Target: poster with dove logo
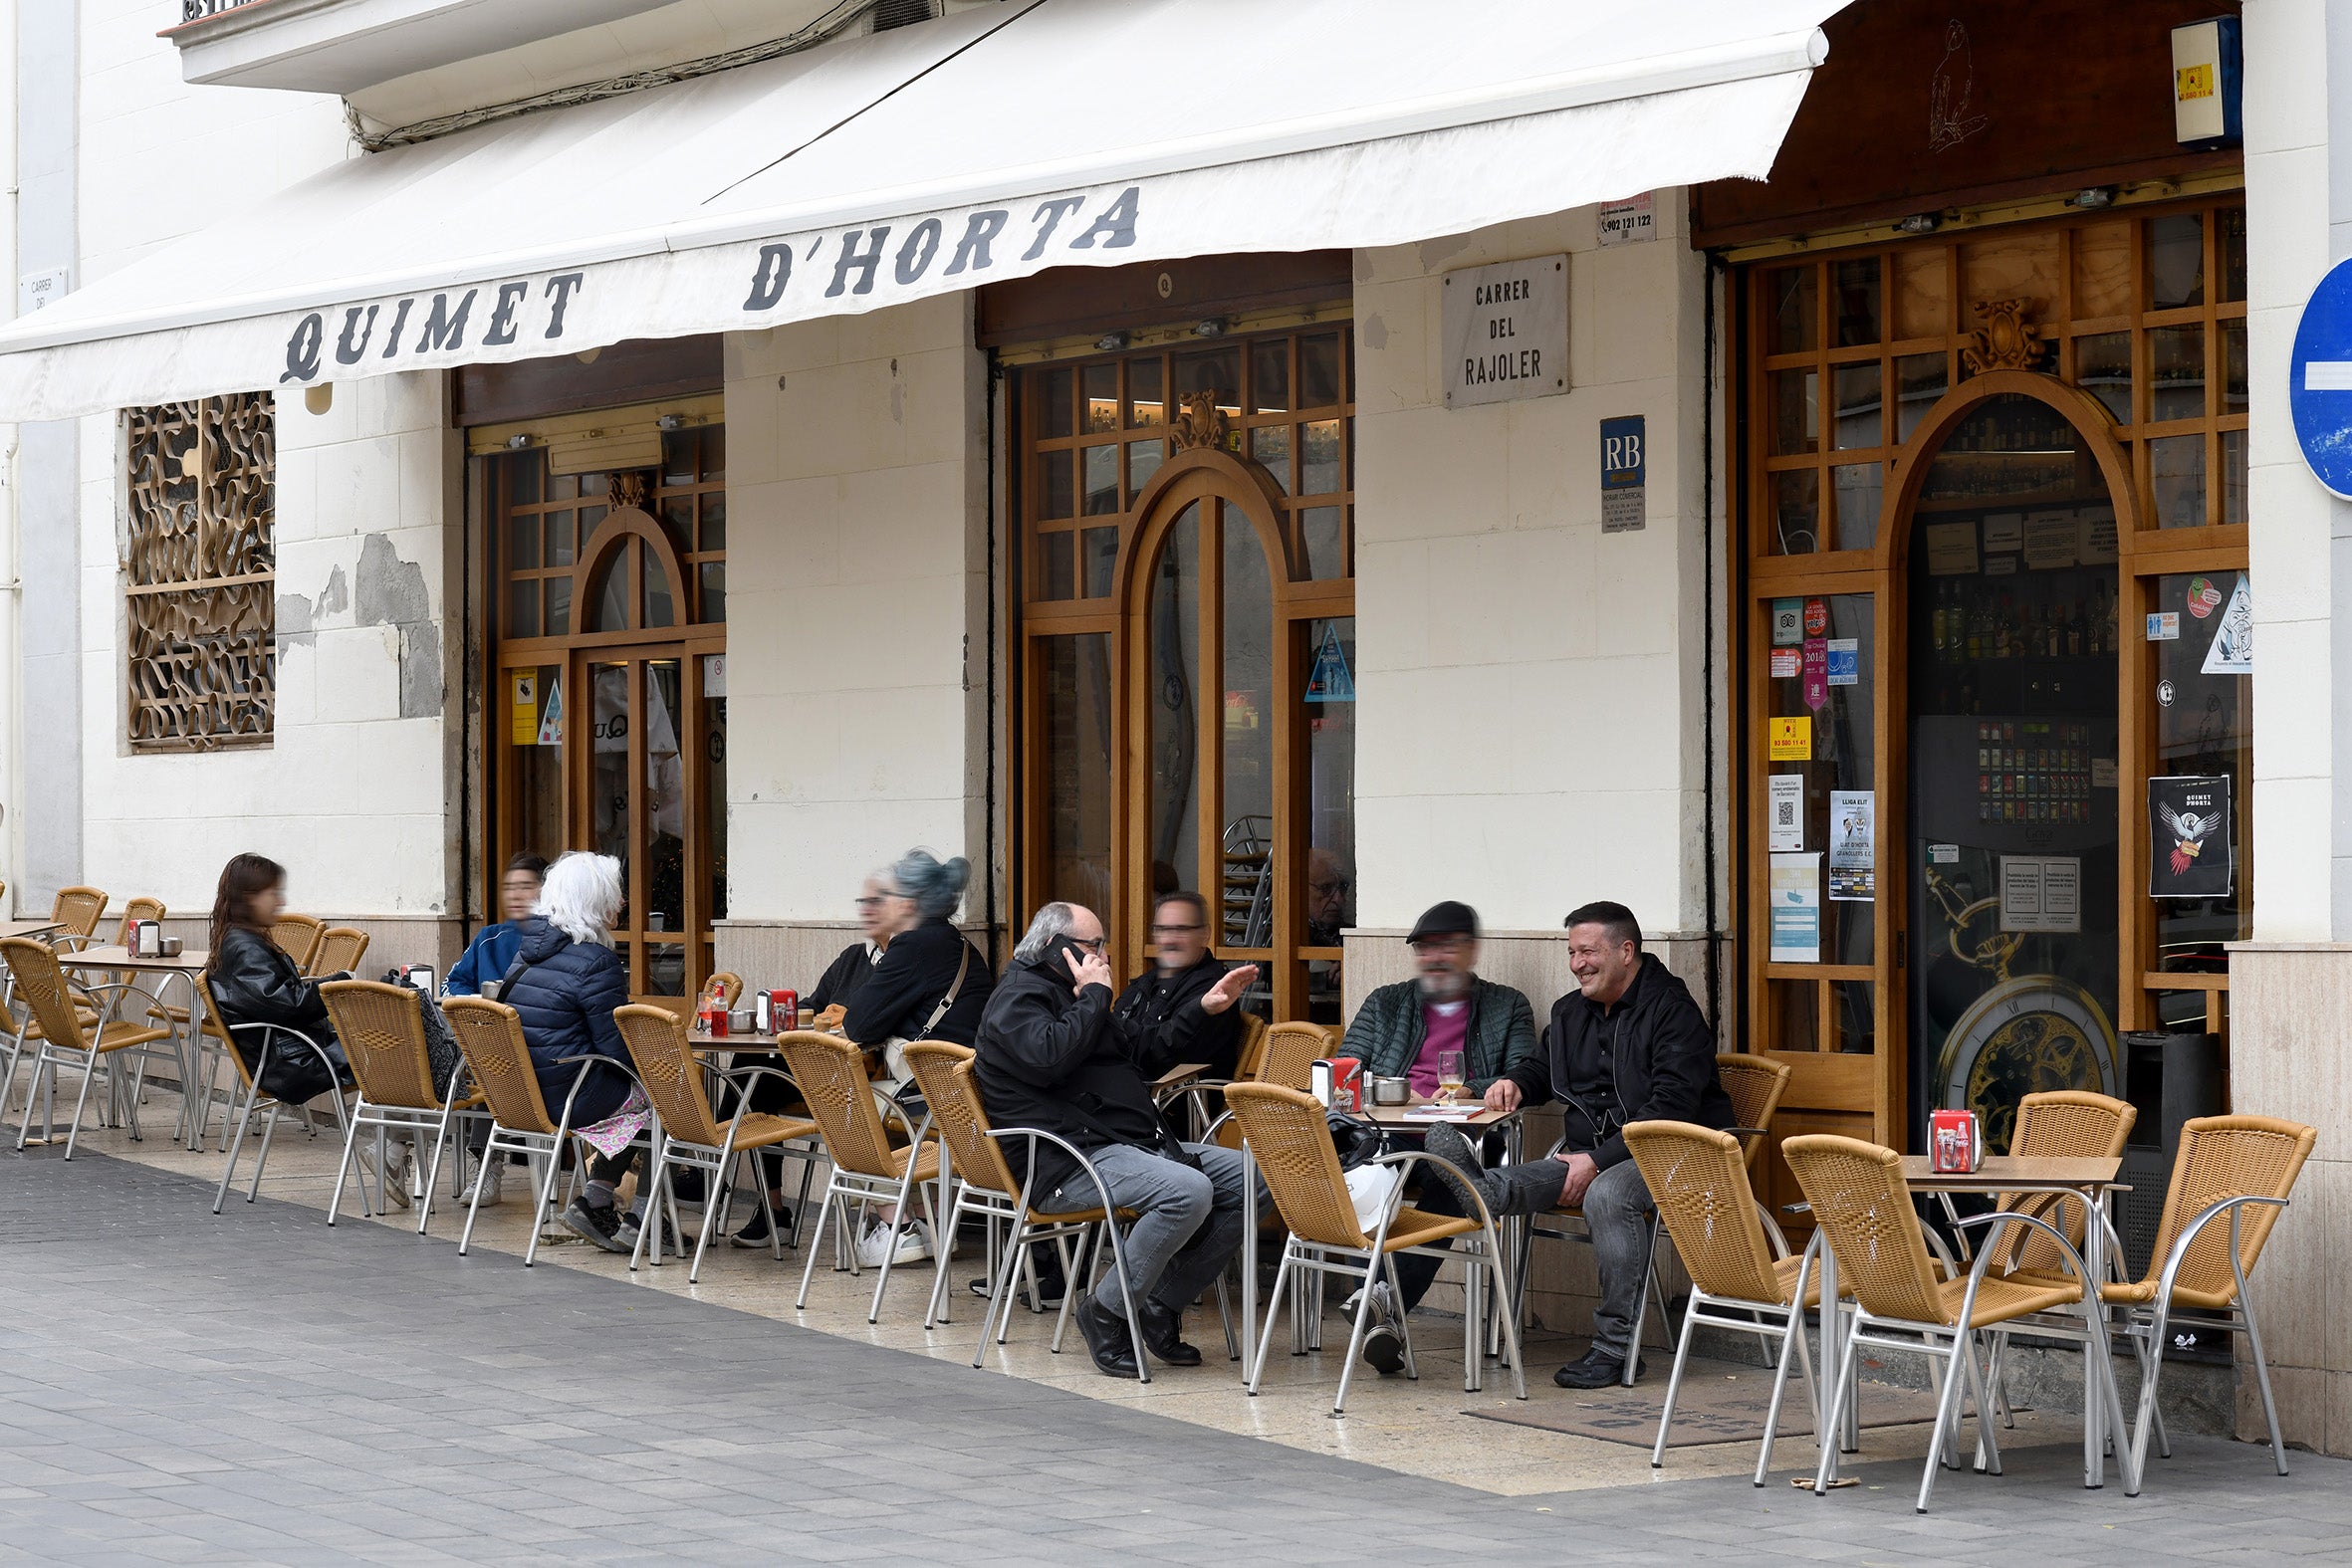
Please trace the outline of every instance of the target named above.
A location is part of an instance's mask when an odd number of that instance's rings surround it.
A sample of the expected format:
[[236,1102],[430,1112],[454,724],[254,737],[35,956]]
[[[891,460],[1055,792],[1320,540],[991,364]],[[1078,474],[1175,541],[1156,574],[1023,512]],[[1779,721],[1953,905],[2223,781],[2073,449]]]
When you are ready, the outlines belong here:
[[2233,778],[2226,776],[2159,776],[2148,780],[2148,818],[2150,830],[2150,896],[2157,898],[2227,897],[2232,891],[2234,864],[2234,835],[2231,804]]

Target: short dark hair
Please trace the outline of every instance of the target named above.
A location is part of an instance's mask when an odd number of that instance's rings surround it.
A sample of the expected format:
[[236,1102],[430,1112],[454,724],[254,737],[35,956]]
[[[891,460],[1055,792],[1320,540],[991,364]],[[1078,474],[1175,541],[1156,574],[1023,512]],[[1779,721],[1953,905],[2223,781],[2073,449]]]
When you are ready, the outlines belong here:
[[1593,901],[1572,910],[1562,924],[1569,929],[1585,924],[1597,924],[1604,927],[1609,942],[1613,945],[1630,942],[1638,955],[1643,949],[1643,937],[1638,921],[1628,907],[1614,901]]
[[519,871],[527,872],[544,883],[549,865],[547,858],[530,851],[521,851],[511,856],[504,869],[509,874]]
[[1161,893],[1154,901],[1153,913],[1171,903],[1185,904],[1191,908],[1199,925],[1205,929],[1210,925],[1209,905],[1205,897],[1196,891],[1186,890],[1175,890]]

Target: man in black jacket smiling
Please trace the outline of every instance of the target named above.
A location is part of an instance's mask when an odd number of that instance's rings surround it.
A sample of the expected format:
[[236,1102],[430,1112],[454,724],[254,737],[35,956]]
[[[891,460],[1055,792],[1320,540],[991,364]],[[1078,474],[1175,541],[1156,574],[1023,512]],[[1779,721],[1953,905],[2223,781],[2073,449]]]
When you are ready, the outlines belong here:
[[[1114,1268],[1073,1312],[1095,1363],[1108,1376],[1139,1375],[1125,1320],[1126,1291],[1135,1291],[1138,1320],[1151,1353],[1171,1365],[1198,1365],[1201,1353],[1181,1340],[1181,1312],[1213,1282],[1240,1244],[1245,1194],[1241,1155],[1218,1146],[1181,1143],[1160,1113],[1136,1057],[1137,1036],[1112,1013],[1111,971],[1102,957],[1103,929],[1091,910],[1052,902],[1039,911],[991,998],[978,1032],[976,1074],[990,1120],[999,1129],[1035,1128],[1058,1135],[1083,1153],[1108,1189],[1110,1205],[1137,1215],[1123,1241],[1126,1278]],[[1102,1199],[1075,1159],[1053,1143],[1039,1143],[1035,1173],[1024,1173],[1029,1146],[1012,1138],[1006,1151],[1017,1175],[1028,1174],[1032,1208],[1049,1214],[1100,1208]],[[1231,1009],[1257,975],[1246,965],[1221,977],[1199,999],[1198,1008],[1212,1019]]]
[[1650,1194],[1621,1136],[1624,1125],[1640,1120],[1673,1120],[1721,1129],[1733,1125],[1734,1111],[1716,1069],[1713,1033],[1684,984],[1643,951],[1639,922],[1623,904],[1595,901],[1568,915],[1570,968],[1579,987],[1556,1003],[1545,1035],[1546,1055],[1517,1065],[1487,1089],[1487,1104],[1502,1111],[1559,1100],[1565,1103],[1563,1142],[1552,1158],[1483,1173],[1467,1141],[1451,1127],[1432,1127],[1426,1149],[1464,1169],[1495,1214],[1539,1214],[1556,1207],[1580,1207],[1592,1236],[1601,1293],[1589,1352],[1554,1375],[1558,1386],[1590,1389],[1617,1383],[1631,1354],[1633,1321],[1648,1264]]

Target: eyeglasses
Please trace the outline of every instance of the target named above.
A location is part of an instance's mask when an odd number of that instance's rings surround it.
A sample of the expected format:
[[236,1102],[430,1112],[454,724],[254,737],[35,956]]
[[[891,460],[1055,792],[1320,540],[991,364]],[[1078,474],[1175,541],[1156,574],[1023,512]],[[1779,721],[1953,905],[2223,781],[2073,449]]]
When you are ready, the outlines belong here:
[[1208,929],[1204,924],[1161,924],[1155,923],[1149,929],[1155,934],[1181,934],[1199,932]]
[[1070,939],[1074,945],[1084,948],[1091,952],[1098,954],[1103,950],[1105,939],[1101,937],[1090,939],[1083,939],[1072,937]]
[[882,895],[869,895],[860,897],[855,900],[856,907],[863,908],[871,908],[879,906],[884,900]]

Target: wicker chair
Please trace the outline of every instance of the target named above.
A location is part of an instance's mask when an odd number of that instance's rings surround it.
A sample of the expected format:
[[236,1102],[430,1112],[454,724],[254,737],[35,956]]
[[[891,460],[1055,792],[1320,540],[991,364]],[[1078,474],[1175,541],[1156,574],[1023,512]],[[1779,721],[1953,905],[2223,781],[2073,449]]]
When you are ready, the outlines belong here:
[[[493,1121],[481,1158],[485,1166],[507,1154],[522,1153],[545,1169],[535,1182],[534,1216],[524,1265],[533,1267],[541,1233],[560,1174],[562,1148],[572,1133],[572,1109],[581,1086],[600,1057],[566,1058],[579,1066],[560,1117],[549,1117],[518,1015],[510,1006],[474,997],[448,998],[442,1008],[461,1050],[470,1079],[489,1106]],[[480,1205],[482,1183],[477,1181],[458,1251],[465,1255]]]
[[[738,1091],[736,1113],[721,1125],[705,1092],[703,1067],[689,1046],[685,1020],[672,1008],[630,1004],[614,1009],[614,1020],[660,1123],[652,1163],[645,1177],[659,1204],[671,1166],[688,1166],[706,1175],[704,1221],[689,1271],[689,1284],[694,1283],[712,1235],[723,1227],[728,1203],[727,1178],[739,1155],[752,1162],[755,1189],[767,1204],[767,1183],[758,1179],[757,1150],[770,1149],[812,1163],[822,1158],[816,1121],[751,1110],[748,1091],[762,1077],[786,1078],[776,1066],[738,1066],[725,1075]],[[781,1218],[772,1211],[768,1215],[772,1255],[781,1261]],[[647,1225],[638,1232],[637,1251],[656,1227]]]
[[1805,1308],[1819,1304],[1819,1280],[1810,1278],[1820,1234],[1801,1256],[1791,1257],[1785,1235],[1754,1197],[1748,1165],[1761,1141],[1679,1122],[1647,1121],[1627,1125],[1623,1136],[1693,1282],[1666,1394],[1652,1463],[1660,1468],[1695,1329],[1701,1324],[1755,1335],[1779,1349],[1754,1483],[1764,1485],[1794,1347],[1819,1432],[1819,1408],[1803,1326]]
[[[778,1036],[777,1044],[816,1121],[832,1164],[816,1232],[811,1240],[795,1310],[804,1308],[827,1222],[837,1220],[836,1246],[845,1245],[850,1273],[859,1272],[850,1206],[886,1200],[902,1215],[917,1186],[923,1187],[932,1215],[936,1244],[944,1250],[953,1238],[936,1224],[947,1208],[944,1192],[934,1194],[928,1185],[945,1169],[928,1120],[914,1130],[908,1146],[892,1148],[866,1074],[863,1048],[842,1037],[811,1030],[791,1030]],[[869,1310],[869,1324],[876,1321],[895,1257],[883,1261]]]
[[1766,1145],[1771,1122],[1794,1071],[1788,1064],[1746,1053],[1726,1053],[1715,1057],[1719,1078],[1732,1101],[1738,1125],[1730,1130],[1743,1144],[1743,1163],[1751,1176],[1762,1151]]
[[705,995],[715,988],[723,1005],[730,1008],[735,1008],[744,990],[745,983],[738,973],[726,971],[715,971],[709,976],[705,986]]
[[[128,983],[78,985],[69,981],[51,945],[28,938],[0,939],[0,946],[20,1000],[28,1007],[28,1022],[16,1030],[10,1045],[6,1077],[0,1077],[0,1112],[26,1040],[38,1040],[17,1147],[25,1149],[44,1074],[69,1058],[81,1066],[84,1075],[64,1158],[72,1159],[93,1082],[102,1066],[109,1070],[111,1096],[117,1092],[113,1059],[125,1050],[138,1051],[127,1107],[131,1137],[139,1139],[137,1107],[149,1045],[170,1038],[170,1030],[117,1018],[122,995],[131,989]],[[97,999],[111,993],[115,1000],[102,1004]]]
[[[1069,1252],[1074,1239],[1082,1249],[1089,1231],[1107,1218],[1103,1209],[1044,1215],[1027,1208],[1026,1184],[1015,1175],[990,1124],[974,1074],[975,1053],[969,1048],[943,1041],[917,1041],[906,1046],[906,1058],[947,1150],[956,1182],[943,1236],[953,1236],[966,1215],[985,1218],[992,1235],[986,1270],[992,1289],[972,1365],[982,1366],[992,1331],[1001,1345],[1009,1335],[1015,1278],[1036,1243],[1054,1242],[1061,1253],[1065,1278],[1080,1277]],[[940,1246],[926,1328],[948,1320],[946,1246]],[[1059,1349],[1077,1288],[1066,1289],[1053,1340],[1053,1350]],[[1011,1227],[1009,1243],[1000,1251],[995,1247],[995,1227],[1000,1220]],[[1148,1382],[1148,1363],[1138,1331],[1133,1347]]]
[[340,974],[356,975],[370,942],[369,934],[355,927],[335,926],[324,928],[305,972],[311,978],[324,978]]
[[48,938],[51,945],[70,951],[93,944],[99,923],[110,901],[110,895],[102,889],[86,886],[62,888],[55,897],[51,917],[62,929]]
[[354,980],[326,982],[319,989],[359,1090],[349,1112],[346,1140],[328,1213],[328,1225],[336,1224],[345,1179],[352,1170],[357,1135],[364,1126],[377,1128],[376,1167],[378,1198],[374,1211],[367,1210],[364,1180],[359,1184],[363,1215],[382,1211],[386,1192],[385,1138],[393,1130],[413,1135],[429,1127],[435,1136],[418,1206],[417,1233],[426,1233],[435,1186],[454,1118],[485,1104],[478,1093],[461,1095],[455,1082],[445,1102],[433,1084],[421,994],[408,986]]
[[[2175,1325],[2244,1334],[2248,1342],[2277,1472],[2288,1473],[2263,1347],[2246,1282],[2318,1137],[2310,1126],[2262,1116],[2234,1115],[2191,1119],[2185,1122],[2148,1272],[2138,1281],[2102,1284],[2102,1300],[2125,1311],[2123,1331],[2140,1357],[2143,1375],[2126,1475],[2128,1492],[2136,1496],[2152,1429],[2169,1458],[2155,1408],[2166,1336]],[[2216,1224],[2226,1216],[2230,1225],[2227,1243]]]
[[1248,1081],[1282,1086],[1303,1092],[1309,1088],[1311,1062],[1329,1056],[1334,1048],[1329,1036],[1321,1025],[1305,1022],[1292,1021],[1273,1024],[1267,1028],[1265,1045],[1256,1073]]
[[[1922,1355],[1944,1365],[1943,1383],[1916,1508],[1924,1514],[1948,1444],[1957,1452],[1963,1384],[1977,1401],[1979,1454],[1991,1474],[2001,1470],[1979,1352],[1982,1330],[2069,1305],[2095,1312],[2096,1288],[2078,1254],[2048,1221],[2011,1209],[1961,1222],[1965,1228],[1988,1227],[1997,1232],[1978,1251],[1976,1265],[1963,1277],[1941,1277],[1929,1256],[1927,1240],[1895,1151],[1831,1134],[1786,1139],[1781,1150],[1838,1264],[1840,1284],[1857,1302],[1852,1325],[1838,1340],[1836,1364],[1828,1370],[1829,1404],[1816,1423],[1821,1457],[1814,1490],[1825,1494],[1838,1432],[1854,1394],[1860,1350]],[[2053,1239],[2072,1272],[2063,1282],[2044,1283],[1990,1276],[1990,1264],[2002,1247],[1999,1229],[2025,1226]],[[2112,1376],[2102,1380],[2112,1416],[2121,1429]]]
[[272,941],[293,960],[298,970],[306,975],[310,974],[312,961],[324,937],[325,922],[316,917],[285,912],[272,924],[269,934]]
[[[283,1105],[279,1099],[261,1089],[260,1083],[274,1054],[293,1056],[308,1050],[333,1071],[333,1061],[321,1043],[293,1027],[269,1022],[226,1023],[207,972],[202,978],[206,1011],[221,1027],[222,1052],[234,1065],[241,1086],[232,1100],[233,1137],[224,1127],[225,1162],[212,1213],[221,1213],[255,1111],[266,1109],[269,1113],[246,1202],[255,1202]],[[342,1091],[325,1092],[340,1131],[349,1136],[348,1110]],[[256,1039],[256,1059],[249,1064],[233,1037],[242,1034]]]
[[[1456,1187],[1469,1217],[1436,1216],[1397,1202],[1369,1235],[1361,1226],[1331,1138],[1325,1108],[1308,1093],[1273,1083],[1232,1085],[1227,1099],[1282,1219],[1290,1230],[1268,1306],[1269,1323],[1279,1311],[1285,1291],[1300,1288],[1299,1273],[1342,1276],[1363,1280],[1331,1415],[1340,1416],[1368,1323],[1374,1293],[1368,1286],[1390,1270],[1392,1257],[1401,1250],[1437,1255],[1426,1243],[1459,1235],[1472,1238],[1458,1254],[1466,1264],[1465,1390],[1477,1392],[1483,1367],[1482,1283],[1490,1273],[1518,1398],[1527,1397],[1509,1274],[1495,1223],[1478,1196],[1443,1162],[1418,1152],[1384,1156],[1374,1163],[1395,1170],[1400,1180],[1417,1164]],[[1262,1334],[1247,1386],[1252,1395],[1259,1393],[1272,1334]],[[1407,1377],[1418,1378],[1408,1327],[1402,1334]]]

